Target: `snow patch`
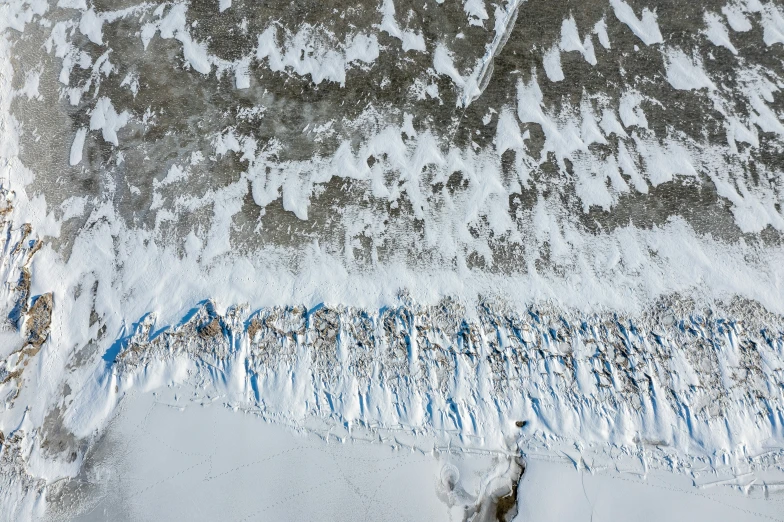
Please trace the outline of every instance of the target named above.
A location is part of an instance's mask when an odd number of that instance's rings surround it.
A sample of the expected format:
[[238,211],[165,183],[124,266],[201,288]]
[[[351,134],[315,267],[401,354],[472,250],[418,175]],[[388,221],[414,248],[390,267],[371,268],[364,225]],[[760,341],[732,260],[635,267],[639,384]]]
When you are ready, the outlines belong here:
[[664,52],[664,57],[667,74],[666,73],[667,80],[673,88],[680,90],[697,90],[705,88],[711,90],[715,89],[715,85],[708,77],[699,58],[691,58],[678,48],[667,48]]
[[86,0],[58,0],[57,5],[58,7],[82,10],[87,10]]
[[[90,123],[90,130],[102,130],[102,135],[104,140],[118,146],[118,141],[117,132],[127,124],[130,118],[130,114],[126,111],[117,113],[110,99],[106,97],[101,97],[97,102],[91,114]],[[82,156],[80,151],[79,156]]]
[[30,23],[35,16],[42,16],[48,9],[48,4],[47,0],[4,0],[0,5],[0,33],[4,33],[8,27],[9,28],[19,32],[23,32],[26,24]]
[[607,50],[611,49],[611,46],[608,34],[607,33],[607,28],[606,23],[604,17],[593,26],[593,31],[597,36],[601,45]]
[[587,62],[592,65],[596,65],[597,61],[595,56],[593,44],[591,40],[590,33],[586,35],[585,40],[581,43],[577,27],[576,22],[572,16],[567,19],[563,20],[561,30],[560,50],[567,52],[577,51],[581,53]]
[[393,0],[384,0],[380,9],[383,15],[382,20],[381,29],[393,37],[401,40],[403,52],[407,52],[411,50],[422,52],[426,52],[426,46],[424,38],[422,34],[407,30],[401,30],[395,18],[395,8]]
[[353,62],[372,63],[379,55],[378,41],[375,35],[368,36],[361,34],[354,36],[342,51],[327,48],[315,38],[314,29],[308,25],[303,25],[295,35],[288,37],[282,48],[277,46],[277,28],[273,25],[259,35],[255,56],[257,60],[268,60],[268,67],[273,71],[280,72],[291,68],[297,75],[304,76],[310,75],[315,85],[325,81],[333,81],[344,86],[347,70]]
[[26,73],[24,85],[17,93],[25,96],[28,100],[37,99],[42,99],[42,98],[39,92],[41,69],[31,69]]
[[610,0],[610,3],[618,20],[627,25],[637,37],[647,45],[650,45],[663,42],[663,38],[658,26],[656,13],[648,9],[647,7],[642,10],[642,17],[638,19],[633,10],[624,0]]
[[469,25],[483,26],[484,21],[488,19],[489,17],[483,0],[463,0],[463,4],[464,10],[468,17]]
[[634,90],[630,90],[623,93],[620,100],[619,107],[619,114],[623,123],[624,127],[628,128],[634,126],[646,129],[648,128],[648,121],[640,105],[644,98],[640,93]]
[[79,27],[80,32],[86,36],[92,42],[98,45],[102,45],[102,29],[103,19],[96,14],[95,10],[91,8],[83,13],[80,20]]
[[731,28],[737,32],[746,32],[752,29],[752,24],[745,15],[741,5],[731,3],[726,5],[722,8],[722,12],[726,17]]
[[69,163],[71,166],[75,166],[81,162],[82,158],[84,143],[87,131],[87,128],[79,128],[76,133],[70,150]]
[[705,33],[708,38],[714,45],[724,47],[731,51],[732,53],[737,55],[737,50],[731,42],[727,28],[723,24],[719,15],[711,12],[706,12],[704,16],[704,20],[706,24],[706,28]]
[[564,80],[565,77],[562,69],[560,57],[560,51],[558,46],[554,46],[543,55],[543,64],[544,70],[548,79],[553,82],[558,82]]

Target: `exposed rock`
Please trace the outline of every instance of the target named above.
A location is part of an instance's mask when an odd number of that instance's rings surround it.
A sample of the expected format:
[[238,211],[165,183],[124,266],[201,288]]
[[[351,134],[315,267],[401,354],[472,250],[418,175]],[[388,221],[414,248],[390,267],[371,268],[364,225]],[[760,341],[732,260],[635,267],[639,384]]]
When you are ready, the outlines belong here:
[[200,327],[198,331],[198,335],[203,339],[208,339],[213,338],[218,336],[222,333],[222,329],[220,321],[218,318],[213,318],[210,322]]
[[46,340],[49,335],[53,303],[53,293],[41,294],[37,299],[35,299],[30,309],[26,319],[25,328],[27,332],[27,343],[37,348],[41,346]]

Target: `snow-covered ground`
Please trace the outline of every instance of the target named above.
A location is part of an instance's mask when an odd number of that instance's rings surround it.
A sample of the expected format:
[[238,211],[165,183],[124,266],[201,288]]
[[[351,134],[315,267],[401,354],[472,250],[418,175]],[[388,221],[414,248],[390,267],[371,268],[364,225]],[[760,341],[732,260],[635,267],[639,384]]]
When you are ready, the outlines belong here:
[[621,0],[507,0],[376,0],[320,6],[307,2],[72,0],[9,0],[0,4],[0,467],[0,519],[513,520],[780,520],[784,485],[784,174],[784,11],[778,3],[755,0],[673,3]]

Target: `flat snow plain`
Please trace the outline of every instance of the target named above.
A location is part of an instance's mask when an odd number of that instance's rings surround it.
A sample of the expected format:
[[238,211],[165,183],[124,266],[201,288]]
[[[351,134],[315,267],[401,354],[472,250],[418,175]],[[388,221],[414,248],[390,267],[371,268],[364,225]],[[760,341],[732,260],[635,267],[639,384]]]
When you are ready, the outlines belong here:
[[[464,521],[462,507],[448,507],[440,493],[446,470],[457,470],[459,485],[476,497],[494,461],[493,455],[473,453],[457,448],[428,452],[383,442],[314,432],[266,421],[250,411],[234,411],[220,404],[192,398],[193,388],[171,387],[127,397],[85,466],[102,485],[72,521],[87,522],[118,520],[293,520]],[[520,481],[516,522],[609,521],[673,522],[701,520],[720,522],[784,520],[784,494],[768,493],[766,497],[715,477],[702,481],[666,471],[632,472],[604,468],[590,469],[567,458],[542,453],[525,455],[526,469]]]

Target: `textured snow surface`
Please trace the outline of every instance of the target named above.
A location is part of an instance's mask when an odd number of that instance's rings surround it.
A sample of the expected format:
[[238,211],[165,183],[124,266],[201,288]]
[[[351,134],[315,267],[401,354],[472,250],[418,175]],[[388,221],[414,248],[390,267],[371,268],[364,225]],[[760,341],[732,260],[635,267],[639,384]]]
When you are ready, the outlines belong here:
[[[574,520],[592,517],[707,520],[781,518],[784,464],[784,104],[784,11],[777,3],[752,0],[677,5],[626,0],[555,1],[385,0],[327,6],[229,1],[159,3],[10,0],[0,8],[0,519],[254,519]],[[268,486],[253,502],[233,503],[257,481]],[[549,492],[562,485],[565,495],[557,503]],[[214,437],[190,432],[210,424]],[[180,489],[192,495],[167,502]]]

